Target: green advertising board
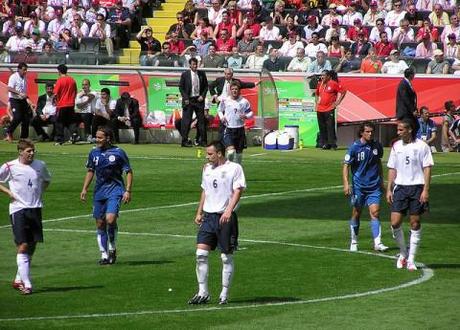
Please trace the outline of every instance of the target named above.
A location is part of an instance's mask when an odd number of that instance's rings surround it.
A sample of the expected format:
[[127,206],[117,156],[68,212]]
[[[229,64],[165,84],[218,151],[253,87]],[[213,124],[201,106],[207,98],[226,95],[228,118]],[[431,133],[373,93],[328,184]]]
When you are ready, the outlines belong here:
[[299,139],[304,146],[315,146],[318,131],[317,118],[315,110],[315,103],[314,90],[310,89],[309,84],[309,79],[306,78],[302,81],[285,81],[277,80],[275,83],[278,93],[279,109],[279,129],[283,130],[286,125],[295,125],[299,126]]

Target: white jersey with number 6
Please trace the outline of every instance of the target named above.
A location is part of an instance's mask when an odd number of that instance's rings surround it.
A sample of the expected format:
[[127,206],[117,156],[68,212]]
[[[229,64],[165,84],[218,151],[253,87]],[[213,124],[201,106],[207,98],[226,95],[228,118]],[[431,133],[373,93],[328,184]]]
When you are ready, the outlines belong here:
[[395,185],[422,185],[425,183],[423,169],[434,165],[434,164],[430,148],[426,143],[419,139],[416,139],[413,143],[404,144],[402,140],[395,142],[391,150],[388,162],[387,167],[396,170]]
[[225,118],[227,124],[225,125],[229,128],[238,128],[244,126],[244,120],[239,116],[243,115],[247,118],[252,117],[252,113],[249,101],[243,97],[239,97],[237,100],[227,97],[219,104],[219,118]]
[[8,183],[10,191],[12,192],[15,198],[10,204],[9,209],[10,214],[26,208],[40,208],[43,206],[42,201],[43,183],[51,181],[51,176],[44,162],[35,159],[30,165],[21,164],[18,159],[17,159],[3,164],[0,168],[0,183]]
[[242,188],[246,188],[246,183],[244,173],[241,165],[227,160],[225,163],[214,168],[212,164],[206,164],[203,169],[202,180],[201,186],[205,194],[205,198],[203,210],[208,213],[223,213],[233,196],[234,190]]

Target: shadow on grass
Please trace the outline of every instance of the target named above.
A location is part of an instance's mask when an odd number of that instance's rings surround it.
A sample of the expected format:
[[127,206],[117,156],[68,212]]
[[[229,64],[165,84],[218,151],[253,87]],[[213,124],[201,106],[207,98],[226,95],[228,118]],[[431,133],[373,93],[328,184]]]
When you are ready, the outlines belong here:
[[58,292],[78,291],[82,290],[95,289],[100,289],[105,287],[101,285],[96,285],[94,286],[78,286],[58,287],[44,287],[37,290],[34,290],[34,294],[39,293]]
[[427,264],[426,266],[429,268],[434,269],[460,269],[460,264]]
[[132,261],[122,262],[118,262],[118,264],[121,264],[131,266],[137,266],[152,265],[156,265],[169,264],[173,263],[173,261],[165,260],[144,260],[140,261]]
[[303,300],[299,298],[289,297],[254,297],[256,298],[247,299],[233,300],[232,298],[232,303],[239,303],[258,304],[267,304],[291,302]]
[[[313,219],[336,220],[349,221],[351,209],[349,202],[349,198],[344,196],[342,191],[324,191],[308,193],[286,195],[278,200],[269,198],[267,200],[259,199],[242,200],[239,214],[242,218],[246,216],[257,218],[302,219],[306,220]],[[430,213],[422,216],[422,223],[443,224],[458,224],[458,208],[454,209],[452,207],[458,204],[458,194],[456,193],[457,185],[453,184],[434,184],[430,187],[430,203],[431,209]],[[380,203],[381,207],[381,221],[389,221],[389,207],[384,198],[382,198]],[[367,225],[369,218],[367,208],[363,208],[362,222]],[[404,221],[408,221],[406,216]]]

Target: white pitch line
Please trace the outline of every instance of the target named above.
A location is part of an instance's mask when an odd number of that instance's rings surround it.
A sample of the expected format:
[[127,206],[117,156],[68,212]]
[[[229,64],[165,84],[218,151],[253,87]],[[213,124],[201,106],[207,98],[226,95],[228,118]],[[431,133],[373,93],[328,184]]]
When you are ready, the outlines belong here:
[[253,154],[249,155],[249,157],[253,157],[265,155],[268,153],[256,153],[258,154]]
[[[422,271],[422,276],[416,279],[396,286],[358,293],[306,300],[257,304],[257,303],[246,305],[236,306],[193,308],[187,309],[159,310],[151,310],[132,312],[102,313],[92,314],[86,314],[64,315],[0,319],[0,323],[7,322],[33,321],[44,320],[88,319],[95,318],[133,316],[167,314],[172,314],[202,312],[233,310],[248,309],[292,305],[309,304],[357,298],[385,293],[399,290],[423,283],[431,279],[434,275],[434,271],[421,263],[416,264]],[[351,253],[349,250],[337,248],[326,247],[284,242],[261,240],[241,239],[240,241],[265,244],[271,244],[318,249]],[[162,236],[184,238],[193,238],[196,236],[187,235],[165,234],[145,233],[123,232],[118,233],[122,235],[149,236]],[[46,231],[89,233],[93,234],[95,231],[87,230],[57,229],[47,229]],[[397,258],[391,256],[369,252],[358,251],[353,253],[393,259]]]
[[[331,190],[338,189],[344,187],[341,185],[334,186],[320,187],[300,189],[285,191],[259,194],[242,196],[241,199],[248,199],[264,197],[268,197],[286,195],[295,193],[318,192],[326,190]],[[148,207],[142,208],[123,210],[120,211],[121,214],[128,213],[166,209],[197,205],[197,202],[187,202],[187,203]],[[86,215],[81,215],[45,220],[42,223],[61,222],[63,221],[79,219],[92,216],[92,214],[84,214]],[[432,178],[456,175],[460,174],[460,172],[451,172],[453,173],[448,173],[433,175]],[[10,225],[2,225],[0,229],[9,228],[12,226]]]

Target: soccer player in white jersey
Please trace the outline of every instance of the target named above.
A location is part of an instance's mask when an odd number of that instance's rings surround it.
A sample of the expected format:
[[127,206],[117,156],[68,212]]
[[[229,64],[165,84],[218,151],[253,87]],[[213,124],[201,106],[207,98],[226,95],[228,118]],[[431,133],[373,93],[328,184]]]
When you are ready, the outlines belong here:
[[[22,294],[27,295],[32,293],[32,285],[30,275],[30,263],[36,247],[36,242],[43,242],[42,217],[41,212],[43,204],[42,201],[42,195],[52,179],[44,162],[38,160],[34,160],[35,152],[34,144],[29,139],[20,139],[17,146],[19,154],[18,159],[7,162],[0,167],[0,191],[7,195],[10,199],[9,212],[15,243],[17,247],[17,272],[16,277],[12,284],[14,288],[20,290]],[[8,187],[2,185],[7,183]]]
[[231,95],[220,102],[218,111],[219,117],[224,126],[224,129],[222,137],[222,141],[226,148],[227,154],[227,159],[241,164],[242,160],[242,153],[246,146],[245,125],[245,120],[251,118],[253,114],[248,100],[241,96],[241,88],[239,82],[232,82],[230,86]]
[[204,304],[210,301],[208,286],[208,273],[209,269],[208,262],[209,252],[217,247],[221,250],[222,270],[222,289],[219,299],[219,304],[227,304],[230,285],[234,271],[233,254],[237,247],[238,239],[238,221],[235,209],[246,186],[245,176],[241,165],[230,161],[225,158],[225,146],[219,141],[214,141],[209,144],[206,149],[208,163],[203,168],[202,181],[201,185],[202,191],[200,200],[195,219],[195,223],[200,226],[197,236],[196,263],[196,274],[199,287],[197,293],[189,300],[188,304]]
[[[397,130],[398,135],[401,139],[394,143],[389,156],[388,165],[389,170],[388,175],[387,200],[391,205],[391,225],[394,237],[400,249],[400,255],[397,261],[397,268],[400,269],[405,267],[410,271],[418,270],[415,263],[415,257],[421,238],[421,226],[420,222],[421,216],[428,208],[429,192],[431,177],[431,169],[434,164],[430,148],[423,140],[412,138],[412,122],[405,119],[398,123]],[[403,216],[407,215],[406,214],[408,210],[411,230],[410,237],[409,252],[407,249],[402,228],[401,227]]]

